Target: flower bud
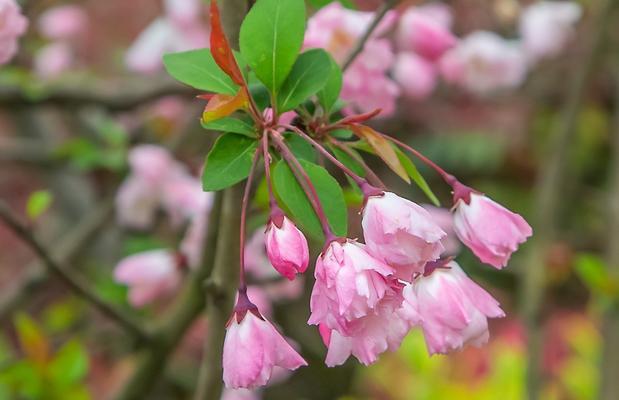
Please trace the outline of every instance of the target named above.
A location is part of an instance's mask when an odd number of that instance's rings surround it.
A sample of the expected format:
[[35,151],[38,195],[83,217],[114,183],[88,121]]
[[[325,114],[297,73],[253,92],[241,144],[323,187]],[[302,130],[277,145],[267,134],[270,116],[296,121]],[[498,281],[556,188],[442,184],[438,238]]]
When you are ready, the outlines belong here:
[[305,272],[309,263],[309,252],[307,240],[303,234],[288,218],[283,215],[277,215],[272,217],[266,231],[265,240],[267,255],[274,268],[282,275],[292,281],[296,274]]

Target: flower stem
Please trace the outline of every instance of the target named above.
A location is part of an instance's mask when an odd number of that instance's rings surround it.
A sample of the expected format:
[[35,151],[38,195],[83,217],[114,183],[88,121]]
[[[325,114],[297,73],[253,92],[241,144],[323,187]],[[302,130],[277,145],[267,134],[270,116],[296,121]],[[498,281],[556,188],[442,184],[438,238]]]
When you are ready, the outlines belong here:
[[246,182],[242,203],[241,214],[239,242],[240,244],[239,256],[240,262],[239,288],[242,289],[246,288],[245,271],[245,261],[244,256],[246,228],[246,216],[250,193],[256,167],[260,157],[261,153],[260,149],[257,149],[255,153],[249,175]]
[[386,186],[384,183],[359,155],[353,151],[348,146],[341,142],[331,137],[327,137],[330,143],[344,152],[360,164],[365,171],[369,179],[373,180],[375,184],[379,186],[384,189]]
[[264,133],[262,139],[262,151],[264,160],[265,176],[266,181],[269,195],[269,205],[271,210],[279,208],[276,201],[272,184],[270,166],[271,168],[271,157],[269,151],[269,141],[268,134]]
[[325,213],[315,188],[306,172],[303,168],[298,160],[286,145],[283,140],[281,135],[278,131],[271,129],[269,131],[274,141],[280,150],[282,157],[286,161],[297,178],[299,183],[305,191],[310,202],[316,213],[327,241],[329,242],[336,238],[330,227]]

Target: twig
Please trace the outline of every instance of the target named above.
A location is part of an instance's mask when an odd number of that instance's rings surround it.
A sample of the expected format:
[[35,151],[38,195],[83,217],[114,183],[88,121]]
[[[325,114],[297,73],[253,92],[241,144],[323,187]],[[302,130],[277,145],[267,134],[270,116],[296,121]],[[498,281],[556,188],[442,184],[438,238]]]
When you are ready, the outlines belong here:
[[136,337],[146,342],[150,341],[150,337],[137,322],[123,312],[117,309],[113,306],[107,303],[95,293],[83,279],[75,275],[75,273],[64,266],[59,265],[51,256],[48,250],[37,240],[26,226],[18,220],[4,202],[0,200],[0,217],[9,228],[28,245],[30,246],[41,259],[49,270],[59,278],[78,295],[98,309],[105,315],[116,322]]
[[354,60],[363,50],[367,41],[368,41],[370,37],[383,19],[390,10],[397,4],[397,0],[386,0],[379,10],[377,10],[376,14],[373,20],[355,46],[343,64],[342,69],[344,72],[348,69]]
[[599,4],[597,15],[591,22],[592,31],[584,54],[580,57],[582,61],[574,72],[561,118],[552,138],[545,159],[545,163],[541,165],[535,192],[535,214],[532,220],[535,234],[534,240],[530,243],[528,257],[521,288],[521,309],[528,335],[528,347],[527,390],[529,399],[538,399],[542,385],[541,360],[542,349],[541,310],[545,284],[545,272],[544,267],[545,251],[555,238],[557,223],[556,212],[561,206],[561,189],[567,170],[569,148],[575,133],[576,122],[583,99],[588,80],[596,63],[606,29],[610,21],[610,7],[617,0],[605,0]]

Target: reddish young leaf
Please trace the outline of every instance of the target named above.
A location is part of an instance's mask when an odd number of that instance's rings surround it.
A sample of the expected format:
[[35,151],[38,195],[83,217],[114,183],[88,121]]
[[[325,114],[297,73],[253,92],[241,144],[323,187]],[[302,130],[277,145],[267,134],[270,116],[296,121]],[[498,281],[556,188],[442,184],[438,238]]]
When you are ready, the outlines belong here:
[[368,126],[354,124],[349,126],[355,134],[360,138],[366,140],[369,145],[373,148],[376,153],[387,165],[392,170],[408,183],[410,183],[410,179],[397,154],[389,141],[380,134]]
[[214,59],[218,65],[226,74],[230,76],[235,83],[241,86],[244,86],[244,79],[222,27],[219,10],[217,4],[217,0],[212,0],[210,8],[211,36],[210,34],[210,48]]
[[349,116],[344,118],[336,123],[336,125],[345,125],[356,124],[367,121],[367,120],[371,119],[379,114],[383,110],[379,109],[376,109],[367,113]]
[[204,110],[202,117],[202,122],[205,124],[225,117],[240,109],[248,107],[249,101],[245,90],[241,88],[235,96],[232,96],[223,94],[219,94],[212,96]]

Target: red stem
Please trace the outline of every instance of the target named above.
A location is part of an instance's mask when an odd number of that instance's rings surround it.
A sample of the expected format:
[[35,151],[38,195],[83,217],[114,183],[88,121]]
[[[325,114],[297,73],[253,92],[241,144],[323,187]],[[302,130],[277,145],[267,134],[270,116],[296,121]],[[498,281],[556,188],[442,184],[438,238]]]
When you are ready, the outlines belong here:
[[261,153],[260,149],[257,149],[255,153],[249,175],[246,182],[242,203],[240,230],[240,250],[239,254],[240,258],[240,265],[239,288],[242,290],[246,288],[245,273],[245,259],[244,255],[245,245],[246,216],[250,193],[256,167]]
[[272,185],[270,170],[271,157],[269,151],[269,141],[268,136],[265,132],[262,139],[262,150],[264,159],[265,177],[267,184],[268,191],[269,195],[269,199],[270,209],[273,210],[278,207],[275,197]]
[[365,171],[368,176],[368,178],[374,181],[374,183],[384,189],[386,186],[382,181],[376,174],[365,162],[359,155],[354,152],[347,146],[341,142],[331,137],[327,137],[327,140],[347,154],[356,161],[360,164]]
[[271,129],[269,131],[274,141],[279,148],[283,158],[288,164],[295,175],[299,183],[305,191],[311,204],[315,211],[321,224],[322,229],[327,241],[330,242],[336,238],[330,227],[323,208],[321,204],[316,190],[309,177],[297,159],[284,142],[281,135],[278,131]]

